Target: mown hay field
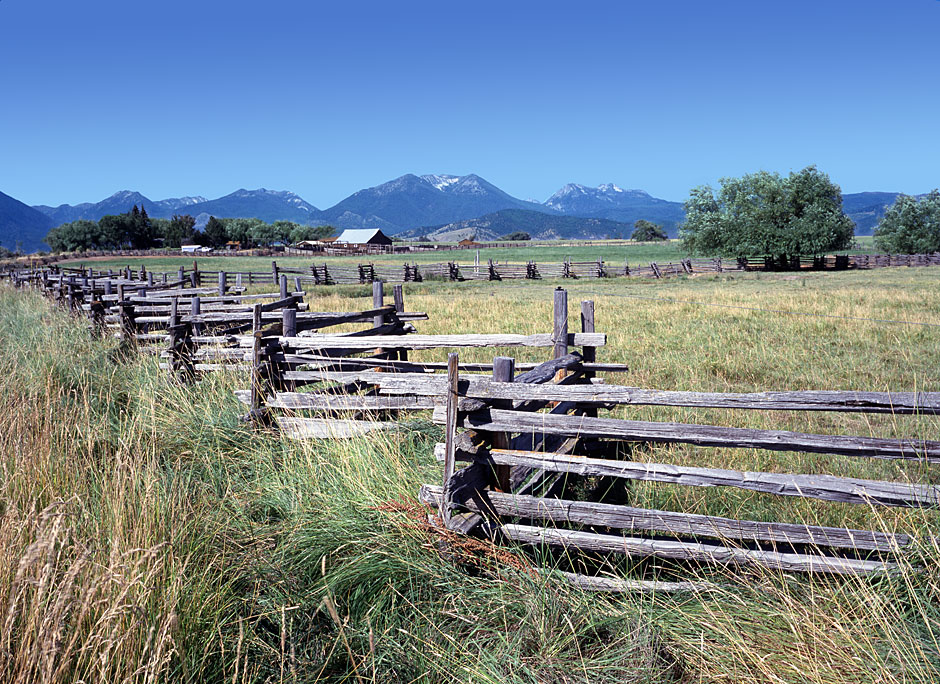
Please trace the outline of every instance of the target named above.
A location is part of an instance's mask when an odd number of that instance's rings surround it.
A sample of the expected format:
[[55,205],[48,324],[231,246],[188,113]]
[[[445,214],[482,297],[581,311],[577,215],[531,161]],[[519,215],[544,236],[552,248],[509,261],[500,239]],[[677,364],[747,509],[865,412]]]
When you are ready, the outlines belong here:
[[[5,290],[0,299],[0,680],[15,682],[51,681],[712,682],[933,682],[940,678],[940,560],[938,514],[783,499],[760,494],[640,484],[628,492],[637,505],[755,519],[798,521],[913,533],[921,541],[895,578],[832,579],[612,561],[600,569],[627,575],[708,579],[721,585],[716,592],[698,595],[589,595],[529,573],[523,549],[470,548],[474,571],[444,555],[415,498],[419,484],[441,479],[430,449],[441,433],[425,418],[411,421],[408,429],[364,440],[296,443],[240,425],[233,391],[247,379],[220,373],[189,387],[168,381],[153,359],[122,351],[110,340],[90,340],[84,322],[53,311],[37,296]],[[595,300],[597,329],[609,334],[598,360],[629,363],[630,373],[607,377],[607,382],[663,389],[738,391],[818,389],[940,391],[940,270],[916,268],[839,273],[717,275],[660,281],[604,280],[406,285],[406,308],[430,314],[417,328],[426,333],[549,332],[552,288],[568,288],[572,330],[581,299]],[[623,407],[619,416],[843,434],[940,438],[939,418]],[[634,458],[752,470],[817,472],[938,483],[937,469],[867,459],[689,447],[642,447]],[[366,286],[315,288],[308,297],[313,310],[359,309],[371,292]],[[464,360],[490,360],[493,350],[461,353]],[[543,360],[548,350],[532,350],[518,360]],[[415,357],[442,359],[444,353],[424,352]]]

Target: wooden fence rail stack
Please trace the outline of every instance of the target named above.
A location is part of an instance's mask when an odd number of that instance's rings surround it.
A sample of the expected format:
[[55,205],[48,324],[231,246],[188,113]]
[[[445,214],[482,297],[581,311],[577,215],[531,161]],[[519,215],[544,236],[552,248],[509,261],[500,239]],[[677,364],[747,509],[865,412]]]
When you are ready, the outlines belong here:
[[[442,485],[422,485],[420,500],[440,510],[442,519],[451,530],[536,546],[592,553],[760,567],[784,571],[848,574],[891,572],[913,542],[908,535],[791,523],[739,520],[565,498],[565,478],[597,477],[667,483],[695,487],[734,487],[778,496],[801,497],[871,506],[940,508],[940,487],[928,484],[877,481],[827,475],[750,472],[622,460],[625,445],[641,443],[689,444],[701,447],[744,448],[845,455],[861,458],[900,459],[928,464],[940,462],[940,441],[826,435],[693,424],[663,423],[596,417],[598,410],[622,405],[939,415],[940,393],[816,392],[777,392],[738,394],[661,391],[621,386],[563,382],[529,384],[527,374],[545,376],[556,367],[549,363],[517,378],[483,378],[461,374],[455,356],[446,379],[409,378],[381,383],[381,392],[437,398],[434,420],[445,426],[445,441],[435,448],[445,467]],[[611,581],[576,576],[578,583],[601,589],[612,589]],[[508,487],[500,469],[509,469]],[[512,368],[511,358],[500,362]],[[458,461],[470,464],[458,470]]]
[[[697,449],[752,449],[906,461],[927,468],[940,461],[940,440],[821,434],[689,423],[613,419],[607,412],[622,406],[644,406],[771,411],[888,414],[893,416],[940,415],[940,392],[785,391],[750,393],[688,392],[606,384],[597,373],[626,373],[626,366],[597,361],[597,350],[607,344],[606,334],[596,332],[593,301],[580,302],[580,330],[570,330],[567,291],[554,290],[551,330],[538,334],[419,334],[412,323],[428,318],[423,312],[406,312],[402,285],[394,286],[390,304],[377,269],[360,269],[355,277],[371,281],[371,302],[356,312],[314,312],[306,305],[303,286],[315,280],[306,270],[292,273],[272,262],[272,272],[256,275],[272,289],[263,294],[244,294],[251,275],[183,269],[167,275],[127,269],[108,273],[60,268],[22,269],[7,275],[16,288],[35,288],[77,315],[87,316],[93,329],[154,350],[169,373],[188,378],[199,372],[238,368],[248,372],[249,385],[236,395],[248,407],[246,418],[275,427],[298,439],[350,437],[395,427],[402,412],[428,411],[445,432],[434,453],[443,464],[443,479],[420,487],[420,500],[435,508],[449,531],[550,550],[562,558],[584,558],[566,571],[564,578],[593,590],[631,590],[655,585],[587,575],[592,559],[621,555],[670,563],[757,567],[774,571],[863,575],[895,572],[916,541],[903,533],[816,525],[803,522],[750,520],[628,506],[628,482],[663,483],[685,487],[729,487],[777,497],[794,497],[874,507],[940,508],[940,486],[925,482],[873,480],[807,472],[752,472],[623,458],[644,444],[688,445]],[[515,348],[551,350],[549,360],[517,364],[513,357],[497,355],[491,363],[460,363],[459,351],[451,351],[447,361],[420,361],[424,350],[482,349],[502,354]],[[602,277],[613,270],[601,261],[587,265],[564,262],[568,277]],[[524,277],[544,276],[543,265],[526,264]],[[703,265],[689,260],[674,268],[693,273]],[[937,264],[931,257],[907,259],[907,265]],[[856,262],[856,268],[899,264],[890,257],[880,264]],[[497,266],[492,262],[478,267],[482,278]],[[588,488],[585,478],[602,481],[605,487]],[[461,269],[450,263],[447,272],[460,275]],[[600,491],[621,493],[615,501]]]

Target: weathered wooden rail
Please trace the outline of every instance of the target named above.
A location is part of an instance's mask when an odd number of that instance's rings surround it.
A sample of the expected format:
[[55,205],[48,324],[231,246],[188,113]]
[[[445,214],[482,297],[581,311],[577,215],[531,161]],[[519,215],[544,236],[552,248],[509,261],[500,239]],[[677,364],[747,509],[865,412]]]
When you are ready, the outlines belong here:
[[[409,361],[408,352],[418,350],[481,348],[505,349],[516,347],[522,348],[567,349],[569,345],[591,350],[606,343],[606,336],[592,331],[569,333],[567,329],[567,299],[565,291],[556,291],[552,333],[530,335],[500,334],[420,335],[401,330],[388,335],[385,322],[374,321],[372,329],[338,335],[311,333],[301,336],[263,336],[260,343],[256,335],[233,338],[233,344],[242,350],[265,345],[269,353],[257,355],[253,375],[255,388],[238,392],[238,398],[250,407],[250,416],[269,418],[290,436],[298,438],[351,436],[394,426],[395,422],[377,420],[390,411],[393,419],[400,411],[428,410],[435,407],[436,401],[418,393],[384,397],[378,393],[387,380],[420,383],[424,379],[445,380],[446,363]],[[578,366],[579,372],[622,371],[626,368],[619,364],[584,363],[582,357],[567,356],[571,367]],[[462,371],[475,373],[493,371],[494,364],[465,364]],[[314,412],[322,417],[301,417],[297,412]],[[524,364],[534,373],[541,364]],[[336,416],[349,414],[356,415],[338,422]],[[296,391],[305,386],[313,391]]]

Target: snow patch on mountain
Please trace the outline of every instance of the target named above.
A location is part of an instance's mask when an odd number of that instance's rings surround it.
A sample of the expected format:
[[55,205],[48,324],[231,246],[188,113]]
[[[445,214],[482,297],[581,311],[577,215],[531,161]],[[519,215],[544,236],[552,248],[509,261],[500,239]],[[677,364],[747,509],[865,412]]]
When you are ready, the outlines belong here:
[[447,174],[432,174],[430,175],[424,175],[419,178],[429,183],[437,189],[443,191],[461,181],[461,177]]

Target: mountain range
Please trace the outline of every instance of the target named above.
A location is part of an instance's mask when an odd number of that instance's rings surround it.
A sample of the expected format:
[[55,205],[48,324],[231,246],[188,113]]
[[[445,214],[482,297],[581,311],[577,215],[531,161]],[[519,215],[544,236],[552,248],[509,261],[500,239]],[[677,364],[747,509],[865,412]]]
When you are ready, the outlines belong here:
[[47,215],[5,194],[0,191],[0,246],[13,250],[20,248],[28,252],[43,248],[42,242],[48,231],[57,224]]
[[[144,206],[152,217],[167,218],[178,212],[196,216],[198,225],[204,225],[210,215],[222,217],[256,217],[266,221],[287,220],[309,225],[331,224],[339,228],[379,227],[389,234],[413,237],[475,232],[479,240],[494,232],[498,236],[517,230],[527,231],[535,237],[580,238],[625,234],[622,224],[629,226],[641,218],[662,224],[673,238],[684,216],[681,203],[653,197],[643,190],[627,190],[610,183],[594,187],[575,184],[565,185],[544,202],[518,199],[476,175],[405,175],[383,184],[358,191],[328,209],[321,210],[290,191],[241,189],[214,200],[195,195],[154,201],[138,192],[124,190],[96,203],[28,206],[0,192],[0,244],[13,249],[19,240],[25,250],[43,249],[41,240],[51,227],[79,219],[99,220],[103,215],[127,212],[133,205]],[[844,211],[856,222],[858,235],[870,234],[898,193],[866,192],[843,195]],[[585,220],[565,221],[572,217]]]

